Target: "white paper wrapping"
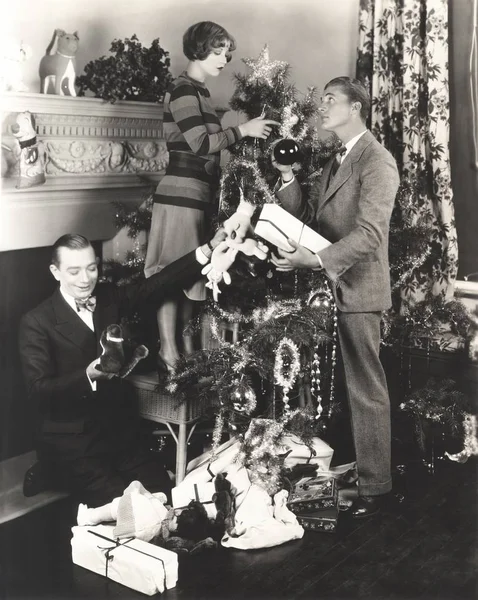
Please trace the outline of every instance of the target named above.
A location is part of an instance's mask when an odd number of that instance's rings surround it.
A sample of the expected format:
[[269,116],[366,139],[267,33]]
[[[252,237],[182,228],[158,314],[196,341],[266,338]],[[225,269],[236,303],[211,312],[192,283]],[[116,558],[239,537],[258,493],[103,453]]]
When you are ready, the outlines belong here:
[[255,228],[255,234],[268,241],[283,250],[292,251],[293,249],[287,241],[288,237],[312,252],[316,253],[330,245],[328,240],[303,223],[284,209],[278,204],[267,203],[264,204]]
[[330,465],[333,455],[333,449],[326,443],[318,437],[312,438],[312,445],[313,451],[306,445],[295,435],[286,435],[284,438],[284,444],[287,449],[292,450],[290,454],[285,458],[284,465],[285,468],[291,468],[298,464],[304,464],[308,463],[318,466],[318,474],[322,471],[329,471]]
[[176,554],[170,551],[141,540],[134,539],[130,541],[120,540],[120,545],[116,546],[113,534],[114,526],[102,525],[84,527],[76,526],[72,528],[73,536],[71,542],[73,563],[101,575],[130,588],[148,595],[152,595],[175,587],[178,579],[178,558]]
[[213,460],[211,460],[211,451],[206,452],[188,463],[186,471],[186,475],[183,482],[194,483],[201,483],[211,481],[216,474],[223,472],[227,472],[229,465],[238,465],[235,461],[240,448],[239,440],[232,438],[219,447]]

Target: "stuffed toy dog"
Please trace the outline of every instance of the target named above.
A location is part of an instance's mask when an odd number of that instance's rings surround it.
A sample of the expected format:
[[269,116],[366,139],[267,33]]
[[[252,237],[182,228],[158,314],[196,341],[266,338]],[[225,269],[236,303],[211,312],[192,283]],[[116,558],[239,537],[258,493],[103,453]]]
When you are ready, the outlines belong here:
[[101,335],[100,342],[103,352],[100,358],[100,362],[96,367],[97,370],[107,373],[111,373],[123,378],[129,375],[139,361],[147,357],[149,352],[147,347],[143,345],[139,345],[132,349],[131,344],[124,338],[122,326],[117,324],[108,325]]
[[17,115],[15,122],[11,127],[12,134],[16,138],[18,145],[16,152],[19,162],[19,176],[17,188],[27,188],[45,183],[45,149],[42,142],[37,142],[36,131],[36,126],[34,116],[30,112],[26,111]]

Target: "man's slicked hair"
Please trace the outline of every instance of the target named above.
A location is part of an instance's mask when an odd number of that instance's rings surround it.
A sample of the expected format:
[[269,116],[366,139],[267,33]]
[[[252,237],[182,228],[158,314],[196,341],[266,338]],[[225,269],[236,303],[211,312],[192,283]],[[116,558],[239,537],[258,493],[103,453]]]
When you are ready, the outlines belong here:
[[59,256],[59,251],[62,247],[74,250],[78,250],[90,247],[92,246],[89,240],[85,237],[79,234],[66,234],[62,236],[54,243],[52,247],[51,264],[55,265],[58,269],[60,263]]
[[[229,44],[229,52],[236,50],[236,43],[234,37],[229,34],[228,31],[221,26],[211,21],[204,21],[195,24],[189,27],[183,36],[183,51],[186,57],[190,60],[204,60],[210,55],[213,50],[224,47]],[[228,63],[231,58],[229,53],[227,57]]]
[[348,98],[350,102],[361,102],[361,107],[360,114],[363,121],[366,122],[370,111],[371,106],[370,95],[363,83],[357,79],[343,76],[341,77],[337,77],[328,82],[325,87],[325,91],[330,87],[338,87]]

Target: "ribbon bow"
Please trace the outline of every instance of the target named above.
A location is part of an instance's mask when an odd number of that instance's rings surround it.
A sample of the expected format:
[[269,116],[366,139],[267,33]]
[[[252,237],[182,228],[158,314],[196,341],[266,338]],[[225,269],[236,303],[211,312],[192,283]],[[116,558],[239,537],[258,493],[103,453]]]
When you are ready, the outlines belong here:
[[96,297],[92,296],[91,296],[83,300],[81,299],[75,299],[75,301],[76,307],[78,312],[83,309],[89,310],[90,312],[94,312],[94,311],[96,307]]

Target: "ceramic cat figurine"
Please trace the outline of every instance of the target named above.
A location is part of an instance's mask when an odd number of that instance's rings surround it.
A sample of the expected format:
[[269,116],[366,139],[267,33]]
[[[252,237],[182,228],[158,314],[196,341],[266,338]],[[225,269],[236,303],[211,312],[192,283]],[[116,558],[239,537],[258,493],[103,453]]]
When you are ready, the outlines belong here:
[[[76,92],[74,87],[76,76],[76,53],[78,49],[79,41],[78,33],[68,34],[63,30],[59,29],[55,29],[52,39],[46,50],[46,54],[42,59],[39,66],[40,84],[40,93],[49,93],[48,89],[51,82],[54,86],[54,94],[63,95],[76,96]],[[51,53],[55,44],[57,41],[57,48],[54,54]]]

